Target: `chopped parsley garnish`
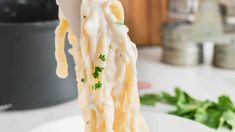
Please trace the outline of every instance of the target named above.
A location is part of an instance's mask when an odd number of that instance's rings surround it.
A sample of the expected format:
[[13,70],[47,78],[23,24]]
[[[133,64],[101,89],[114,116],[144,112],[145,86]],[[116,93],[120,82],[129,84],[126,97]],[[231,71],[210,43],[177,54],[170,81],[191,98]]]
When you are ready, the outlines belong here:
[[94,74],[93,72],[93,76],[95,79],[99,78],[100,73],[102,72],[104,68],[96,66],[95,69]]
[[95,90],[100,89],[102,87],[102,83],[99,81],[94,85],[93,84],[92,89]]
[[101,54],[99,57],[100,60],[105,61],[106,59],[106,58],[105,54]]
[[95,71],[93,74],[93,76],[96,80],[99,76],[99,72]]
[[165,92],[149,94],[146,94],[140,97],[141,104],[144,105],[148,105],[153,106],[157,103],[164,103],[175,107],[177,109],[168,113],[193,120],[215,129],[222,128],[220,127],[224,128],[231,129],[229,130],[235,129],[235,105],[230,98],[230,97],[226,96],[222,96],[218,97],[218,101],[217,102],[206,100],[199,100],[194,98],[179,88],[175,88],[175,95],[169,95],[171,94]]
[[[93,74],[93,77],[96,79],[98,79],[100,75],[100,72],[101,74],[104,69],[105,68],[97,66],[96,65],[95,70]],[[99,89],[103,86],[102,85],[101,81],[99,81],[91,87],[93,88],[91,89],[95,90]],[[105,61],[105,55],[102,55],[102,54],[98,57],[103,61]]]
[[83,83],[87,81],[83,78],[81,78],[81,82],[83,82]]
[[95,69],[95,71],[99,72],[103,72],[101,71],[105,68],[96,66]]

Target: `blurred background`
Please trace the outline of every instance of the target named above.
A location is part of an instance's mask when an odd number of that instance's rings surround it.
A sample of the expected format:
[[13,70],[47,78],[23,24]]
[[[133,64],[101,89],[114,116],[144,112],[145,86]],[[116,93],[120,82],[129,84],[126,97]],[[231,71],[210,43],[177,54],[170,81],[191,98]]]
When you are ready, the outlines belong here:
[[[215,99],[218,95],[225,94],[230,96],[235,100],[235,0],[129,0],[121,0],[124,6],[126,18],[125,22],[130,29],[129,35],[133,41],[137,44],[139,52],[139,57],[137,65],[138,71],[139,84],[140,92],[157,91],[165,90],[170,92],[177,86],[181,87],[194,96],[203,99]],[[76,100],[77,96],[76,83],[74,77],[74,65],[71,56],[67,53],[68,61],[70,65],[69,77],[66,79],[60,79],[55,75],[56,64],[54,53],[54,31],[58,23],[58,11],[57,6],[54,0],[0,0],[0,42],[1,46],[0,51],[0,131],[11,132],[24,132],[28,130],[50,121],[76,115],[80,113],[78,105]],[[159,108],[159,112],[165,108]],[[68,49],[69,45],[65,48]]]

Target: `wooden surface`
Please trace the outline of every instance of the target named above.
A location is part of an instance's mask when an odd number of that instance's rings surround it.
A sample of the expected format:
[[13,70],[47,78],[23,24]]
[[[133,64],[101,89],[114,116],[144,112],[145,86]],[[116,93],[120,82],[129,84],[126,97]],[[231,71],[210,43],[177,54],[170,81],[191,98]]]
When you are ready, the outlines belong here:
[[167,19],[167,0],[121,0],[124,6],[125,12],[125,21],[128,26],[130,29],[129,35],[134,42],[139,45],[152,45],[161,44],[162,42],[162,37],[161,26]]

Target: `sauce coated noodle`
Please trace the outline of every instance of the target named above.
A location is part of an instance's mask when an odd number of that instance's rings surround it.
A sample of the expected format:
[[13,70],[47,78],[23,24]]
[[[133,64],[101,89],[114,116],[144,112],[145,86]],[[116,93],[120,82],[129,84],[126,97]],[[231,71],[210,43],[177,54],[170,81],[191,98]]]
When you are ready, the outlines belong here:
[[149,131],[143,118],[140,112],[140,105],[137,84],[136,70],[137,52],[136,45],[128,38],[128,29],[124,24],[124,13],[122,5],[118,0],[83,0],[81,8],[81,23],[80,36],[75,36],[71,29],[70,25],[63,13],[61,9],[59,13],[60,23],[57,28],[56,33],[56,58],[58,66],[56,72],[59,77],[64,78],[68,76],[68,67],[66,57],[64,51],[64,43],[67,32],[68,34],[69,41],[72,47],[69,52],[74,58],[79,95],[79,101],[83,114],[84,120],[86,121],[85,132],[147,132]]

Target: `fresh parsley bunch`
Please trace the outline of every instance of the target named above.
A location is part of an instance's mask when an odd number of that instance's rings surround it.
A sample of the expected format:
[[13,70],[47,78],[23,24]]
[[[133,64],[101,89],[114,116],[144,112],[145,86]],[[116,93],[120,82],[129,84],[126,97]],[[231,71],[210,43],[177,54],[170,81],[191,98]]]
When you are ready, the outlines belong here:
[[201,123],[209,127],[217,129],[223,127],[231,130],[235,128],[235,106],[231,100],[228,96],[222,96],[218,97],[218,101],[216,102],[211,101],[207,100],[204,101],[198,100],[192,97],[188,94],[180,89],[181,88],[176,88],[175,91],[175,95],[171,95],[165,92],[160,93],[156,94],[146,94],[140,97],[141,104],[144,105],[148,105],[153,106],[158,102],[159,102],[175,106],[177,110],[169,112],[171,114],[182,117],[190,119]]

